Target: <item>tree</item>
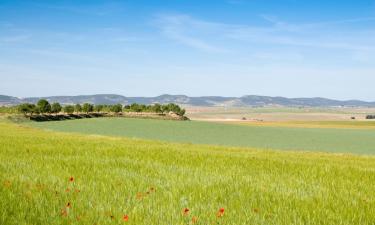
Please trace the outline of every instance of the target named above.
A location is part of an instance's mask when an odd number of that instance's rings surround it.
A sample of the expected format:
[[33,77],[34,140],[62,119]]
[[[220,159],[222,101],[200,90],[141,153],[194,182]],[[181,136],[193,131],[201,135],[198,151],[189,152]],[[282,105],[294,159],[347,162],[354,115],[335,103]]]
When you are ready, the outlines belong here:
[[78,113],[82,112],[82,106],[79,104],[77,104],[74,106],[74,110],[77,114]]
[[96,112],[100,112],[103,111],[104,105],[95,105],[94,107],[94,111]]
[[186,112],[186,110],[184,109],[180,109],[180,110],[177,114],[177,115],[182,116],[184,116]]
[[122,105],[120,104],[115,104],[117,105],[113,105],[110,107],[110,111],[113,112],[117,113],[122,112]]
[[163,112],[167,113],[172,112],[180,116],[183,116],[185,113],[186,112],[185,109],[181,109],[180,106],[177,105],[173,103],[169,103],[171,104],[163,105],[162,108]]
[[50,113],[51,111],[51,106],[49,102],[45,99],[41,99],[37,102],[37,106],[41,114],[42,113]]
[[62,108],[62,106],[57,102],[56,102],[52,104],[51,107],[51,113],[57,113],[61,112]]
[[162,106],[159,104],[158,103],[154,104],[152,107],[151,105],[151,110],[156,113],[162,113]]
[[88,103],[84,103],[82,107],[82,111],[86,113],[93,112],[94,106],[93,105]]
[[25,115],[29,113],[32,115],[32,113],[33,113],[35,109],[35,105],[34,104],[24,103],[19,105],[18,106],[17,108],[18,112],[25,114],[23,115]]
[[73,113],[75,109],[73,105],[68,105],[64,106],[64,109],[63,109],[65,113],[70,114],[72,114]]
[[140,112],[141,110],[140,104],[139,106],[137,103],[134,103],[130,105],[130,111],[135,112]]

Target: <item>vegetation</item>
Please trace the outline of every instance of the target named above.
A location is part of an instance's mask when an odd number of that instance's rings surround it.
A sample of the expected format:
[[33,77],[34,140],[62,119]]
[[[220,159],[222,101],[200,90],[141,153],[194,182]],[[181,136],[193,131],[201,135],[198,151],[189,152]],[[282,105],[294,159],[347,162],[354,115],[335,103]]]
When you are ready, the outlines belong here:
[[7,114],[13,114],[18,112],[18,106],[0,106],[0,113]]
[[34,113],[39,113],[40,111],[40,110],[36,105],[27,103],[22,104],[18,105],[18,112],[23,113],[25,115],[29,113],[31,116]]
[[62,108],[62,106],[58,103],[53,103],[51,106],[51,113],[57,113],[61,112]]
[[63,111],[68,114],[72,114],[74,112],[75,108],[73,105],[66,105],[65,107],[64,105]]
[[170,144],[153,141],[56,133],[2,123],[0,127],[0,194],[0,224],[162,224],[338,224],[372,224],[375,219],[375,158],[349,155],[268,151],[252,149],[216,147],[185,144]]
[[44,99],[40,99],[37,103],[37,107],[40,113],[50,113],[51,111],[51,107],[50,103],[46,100]]
[[160,114],[173,112],[175,114],[182,117],[185,115],[185,109],[180,108],[180,106],[172,103],[164,105],[157,104],[151,105],[146,105],[134,103],[130,105],[121,106],[121,104],[109,105],[96,105],[88,103],[84,103],[81,107],[80,103],[73,106],[69,105],[61,106],[61,104],[56,102],[51,105],[46,99],[40,99],[36,105],[28,103],[24,103],[17,106],[17,110],[13,110],[12,111],[13,107],[1,107],[0,112],[14,113],[17,112],[21,113],[25,115],[42,114],[47,114],[52,113],[56,114],[62,111],[69,114],[74,112],[77,113],[85,113],[98,112],[96,113],[105,112],[111,112],[115,113],[126,112],[135,112],[156,113]]
[[150,139],[177,142],[203,144],[210,144],[230,146],[240,146],[292,150],[318,151],[337,152],[348,152],[364,154],[375,154],[374,148],[375,144],[375,133],[373,129],[356,129],[314,128],[273,127],[267,126],[248,126],[207,122],[192,121],[184,123],[180,123],[173,121],[118,118],[96,118],[88,120],[72,120],[60,122],[32,123],[28,123],[29,125],[50,130],[114,136],[120,136]]
[[224,123],[252,126],[262,126],[285,127],[291,127],[312,128],[340,128],[363,129],[375,129],[375,121],[256,121],[240,122],[234,121],[236,122],[226,122]]
[[78,113],[82,112],[82,106],[79,104],[77,104],[74,106],[74,110],[77,114]]
[[88,103],[84,103],[82,107],[82,112],[87,113],[85,114],[92,112],[93,112],[94,108],[94,107],[93,105]]
[[367,114],[366,119],[375,119],[375,115],[368,115]]

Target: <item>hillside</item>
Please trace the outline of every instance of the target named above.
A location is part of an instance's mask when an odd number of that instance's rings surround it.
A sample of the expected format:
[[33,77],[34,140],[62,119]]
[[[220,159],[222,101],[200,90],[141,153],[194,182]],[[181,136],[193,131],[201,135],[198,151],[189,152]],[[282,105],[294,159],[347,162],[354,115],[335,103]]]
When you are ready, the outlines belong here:
[[[63,104],[84,103],[86,102],[96,104],[118,104],[116,103],[127,104],[136,103],[145,104],[162,103],[160,104],[173,103],[194,106],[224,106],[233,107],[256,106],[260,107],[264,106],[268,106],[307,107],[338,107],[342,106],[349,107],[375,107],[375,102],[370,102],[355,100],[342,101],[323,98],[294,98],[248,95],[240,97],[203,96],[201,97],[191,97],[184,95],[162,95],[155,97],[126,97],[121,95],[109,94],[100,94],[96,95],[63,96],[56,96],[42,97],[51,102],[59,102]],[[41,97],[18,98],[4,95],[0,95],[0,105],[13,105],[25,102],[36,103]]]

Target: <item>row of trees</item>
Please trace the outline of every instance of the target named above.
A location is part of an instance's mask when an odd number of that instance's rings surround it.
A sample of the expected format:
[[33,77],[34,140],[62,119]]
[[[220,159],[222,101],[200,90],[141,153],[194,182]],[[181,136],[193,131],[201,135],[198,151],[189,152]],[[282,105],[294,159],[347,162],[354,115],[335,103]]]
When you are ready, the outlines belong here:
[[74,113],[108,112],[118,113],[121,112],[144,112],[163,113],[167,113],[172,112],[180,116],[184,116],[185,110],[181,108],[177,105],[172,103],[164,105],[159,104],[147,105],[134,103],[130,105],[126,105],[124,106],[120,104],[110,105],[106,105],[100,104],[96,105],[88,103],[72,105],[66,105],[62,106],[61,104],[56,102],[51,104],[45,99],[41,99],[35,104],[25,103],[18,105],[18,112],[31,115],[36,114],[45,114],[56,113],[64,112],[70,114]]
[[375,119],[375,115],[368,115],[367,114],[366,119]]

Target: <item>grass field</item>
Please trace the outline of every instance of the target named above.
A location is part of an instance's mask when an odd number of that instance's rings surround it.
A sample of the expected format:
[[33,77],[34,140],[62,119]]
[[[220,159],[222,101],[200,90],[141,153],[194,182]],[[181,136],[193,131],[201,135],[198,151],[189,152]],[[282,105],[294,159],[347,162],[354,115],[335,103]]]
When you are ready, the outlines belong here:
[[241,125],[203,122],[193,121],[169,121],[119,118],[99,118],[97,119],[75,120],[53,122],[29,123],[29,125],[41,128],[59,131],[114,136],[121,136],[150,139],[177,142],[203,144],[265,148],[287,150],[323,151],[330,152],[347,152],[363,154],[375,154],[375,134],[374,129],[348,129],[314,128],[281,127],[263,126],[245,126]]
[[[91,136],[53,132],[7,123],[0,123],[0,224],[194,224],[370,224],[375,224],[375,159],[371,157],[342,154],[311,153],[257,150],[258,149],[217,147],[186,144],[174,144],[161,142],[99,136]],[[90,120],[73,121],[82,124],[86,121],[95,122]],[[224,208],[224,214],[219,213],[220,208]],[[183,214],[185,208],[190,210]]]
[[375,129],[375,121],[285,121],[273,122],[247,121],[237,121],[233,122],[225,122],[231,124],[235,124],[255,126],[260,126],[283,127],[291,127],[312,128],[337,128],[364,129]]

